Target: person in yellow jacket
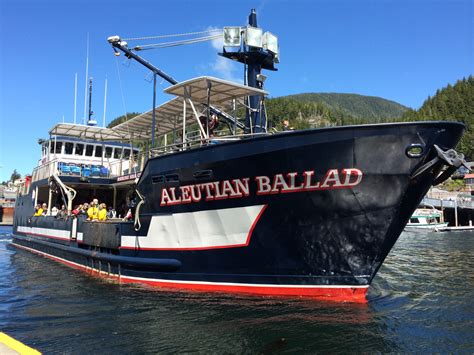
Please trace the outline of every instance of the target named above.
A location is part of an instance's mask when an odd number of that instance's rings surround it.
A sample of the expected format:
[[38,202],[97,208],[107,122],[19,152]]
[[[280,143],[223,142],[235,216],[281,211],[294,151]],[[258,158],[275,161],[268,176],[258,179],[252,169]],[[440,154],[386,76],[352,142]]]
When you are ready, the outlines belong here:
[[107,218],[107,212],[106,205],[105,203],[101,203],[99,206],[98,215],[98,220],[101,221],[105,221]]
[[42,216],[45,211],[47,211],[47,205],[45,204],[42,205],[38,204],[38,207],[34,215],[35,216]]
[[88,220],[98,220],[98,213],[99,211],[97,205],[98,205],[98,201],[99,200],[95,199],[91,202],[90,206],[87,211]]

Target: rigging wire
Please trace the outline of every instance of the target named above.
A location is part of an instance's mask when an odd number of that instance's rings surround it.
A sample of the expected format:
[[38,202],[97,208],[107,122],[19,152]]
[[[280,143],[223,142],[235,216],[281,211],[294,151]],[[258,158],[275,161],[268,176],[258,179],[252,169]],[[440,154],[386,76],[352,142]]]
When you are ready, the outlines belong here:
[[222,32],[222,29],[209,29],[209,30],[197,32],[193,32],[177,34],[162,35],[156,36],[139,37],[131,38],[124,38],[123,40],[127,41],[138,40],[143,40],[158,39],[174,37],[180,37],[198,35],[216,32]]
[[179,41],[167,42],[153,44],[139,45],[134,47],[133,50],[146,50],[156,48],[161,48],[172,47],[176,46],[192,44],[197,43],[214,40],[220,38],[222,34],[217,34],[219,35],[213,35],[205,37],[201,37]]
[[[118,63],[118,58],[116,57],[115,59],[118,76],[121,95],[123,108],[125,113],[125,121],[123,122],[128,122],[128,116],[126,108],[125,100],[122,83],[119,66]],[[128,136],[131,137],[130,131],[129,129],[129,125],[126,125]],[[130,141],[131,143],[131,139],[130,137]]]

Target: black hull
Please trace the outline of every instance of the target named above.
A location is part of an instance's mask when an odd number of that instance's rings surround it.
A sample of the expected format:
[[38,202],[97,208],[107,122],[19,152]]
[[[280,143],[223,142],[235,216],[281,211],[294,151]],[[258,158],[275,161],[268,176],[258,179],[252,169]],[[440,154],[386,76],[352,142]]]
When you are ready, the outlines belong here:
[[[109,276],[128,282],[141,282],[159,286],[221,291],[312,296],[323,298],[333,296],[337,299],[360,300],[411,216],[442,167],[440,162],[414,178],[414,172],[435,156],[434,145],[446,149],[455,147],[463,132],[462,124],[443,122],[357,126],[295,132],[206,147],[172,154],[149,160],[138,183],[138,189],[145,199],[140,212],[141,229],[136,233],[132,224],[120,224],[115,234],[117,242],[107,246],[95,235],[112,233],[108,229],[97,226],[93,232],[82,220],[77,230],[85,235],[81,241],[68,240],[64,232],[61,240],[35,234],[36,227],[71,230],[63,221],[64,227],[48,226],[48,218],[27,222],[32,211],[25,207],[16,210],[14,231],[18,236],[14,243],[75,264],[97,270],[97,261],[102,260]],[[129,259],[158,260],[176,260],[180,265],[172,270],[156,265],[135,265],[118,260],[106,261],[103,256],[74,253],[73,247],[86,250],[95,249]],[[423,145],[425,152],[418,157],[409,157],[406,150],[413,144]],[[58,242],[67,247],[54,248]],[[24,202],[32,198],[24,195]]]

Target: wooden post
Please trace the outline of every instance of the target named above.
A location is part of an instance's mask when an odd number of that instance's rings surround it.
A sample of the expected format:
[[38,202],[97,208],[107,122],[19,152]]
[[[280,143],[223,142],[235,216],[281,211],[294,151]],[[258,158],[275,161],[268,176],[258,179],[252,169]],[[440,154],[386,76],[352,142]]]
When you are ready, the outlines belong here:
[[454,200],[455,216],[455,225],[457,228],[458,224],[458,218],[457,203],[457,199]]

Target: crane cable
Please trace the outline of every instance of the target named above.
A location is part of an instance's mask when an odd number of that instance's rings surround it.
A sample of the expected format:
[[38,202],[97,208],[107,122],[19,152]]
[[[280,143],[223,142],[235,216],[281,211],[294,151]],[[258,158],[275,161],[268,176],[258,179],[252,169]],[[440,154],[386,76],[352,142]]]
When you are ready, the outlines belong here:
[[214,40],[220,38],[222,34],[217,34],[219,35],[214,35],[189,39],[178,41],[158,43],[154,44],[138,45],[134,47],[133,46],[133,50],[139,51],[140,50],[147,50],[155,48],[164,48],[191,44]]
[[123,40],[127,41],[138,40],[143,40],[158,39],[174,37],[181,37],[197,35],[205,34],[215,32],[222,32],[222,29],[211,29],[209,30],[197,32],[193,32],[177,34],[162,35],[156,36],[139,37],[131,38],[124,38]]

